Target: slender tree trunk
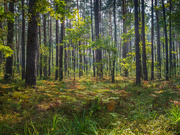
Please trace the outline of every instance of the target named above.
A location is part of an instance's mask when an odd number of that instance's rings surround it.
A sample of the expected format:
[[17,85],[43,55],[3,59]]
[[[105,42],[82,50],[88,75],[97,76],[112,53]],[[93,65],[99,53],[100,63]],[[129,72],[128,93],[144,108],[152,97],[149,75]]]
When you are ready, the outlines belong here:
[[[126,13],[126,0],[123,0],[122,3],[122,7],[123,21],[123,33],[126,34],[127,33],[127,29],[125,25],[126,19],[125,17]],[[127,54],[127,50],[128,52],[127,47],[127,42],[124,40],[126,40],[124,36],[123,43],[124,43],[123,46],[123,58],[124,58],[128,57],[126,56]],[[128,75],[127,69],[124,70],[125,74],[125,77],[129,76]]]
[[80,46],[80,45],[81,44],[79,40],[79,58],[80,56],[79,63],[79,76],[80,78],[83,74],[82,65],[82,50]]
[[[13,63],[13,55],[11,56],[6,59],[5,72],[5,74],[4,79],[6,80],[10,80],[12,79],[12,75],[13,69],[12,71]],[[9,46],[13,51],[13,45],[14,29],[14,22],[9,20],[8,21],[8,29],[7,42],[7,46]],[[9,13],[10,11],[13,15],[14,11],[14,0],[12,0],[9,4]]]
[[[47,35],[46,22],[46,14],[44,14],[43,27],[44,25],[44,46],[47,47]],[[44,78],[47,78],[47,54],[45,54],[44,57]]]
[[[95,0],[94,2],[94,6],[95,18],[95,26],[96,36],[96,40],[100,39],[99,38],[99,0]],[[99,48],[95,51],[97,52],[96,60],[98,64],[97,69],[97,74],[99,77],[103,77],[103,73],[102,60],[101,62],[102,58],[102,53],[101,48]]]
[[[138,22],[139,20],[139,29],[141,26],[140,22],[142,22],[141,19],[141,14],[140,16],[141,10],[139,9],[141,9],[139,5],[138,10],[138,14],[139,12],[138,18],[139,16],[138,20],[139,18]],[[142,79],[142,72],[143,74],[142,70],[143,68],[142,67],[141,54],[140,57],[140,62],[141,76]],[[139,42],[143,41],[142,40],[142,33],[141,35],[139,31]],[[139,4],[141,1],[142,0],[138,0]]]
[[[112,14],[110,8],[108,12],[109,14],[109,24],[110,22],[109,29],[109,35],[111,38],[109,40],[109,44],[111,47],[111,42],[113,41],[112,30],[112,23],[111,16]],[[112,72],[111,59],[111,52],[109,52],[109,58],[108,56],[109,66],[110,76],[112,76]]]
[[51,76],[51,57],[52,43],[52,18],[50,16],[50,32],[49,36],[50,34],[49,39],[49,71],[48,74],[49,72],[48,76]]
[[[18,59],[18,54],[17,56],[18,50],[18,20],[16,15],[15,20],[15,41],[16,41],[14,49],[14,58],[13,58],[15,62],[13,62],[14,64],[14,68],[15,66],[17,71],[18,67],[18,61],[17,63]],[[16,7],[15,8],[16,10]]]
[[142,0],[142,40],[143,46],[142,44],[143,48],[142,52],[143,54],[142,53],[143,57],[142,55],[143,59],[143,79],[147,81],[148,79],[147,67],[146,62],[146,52],[145,37],[145,24],[144,20],[145,22],[144,17],[144,0]]
[[42,71],[43,63],[43,59],[42,52],[40,50],[42,49],[41,38],[41,18],[39,14],[40,19],[39,20],[40,25],[39,26],[39,53],[40,57],[39,55],[40,59],[39,66],[39,70],[40,78],[42,78]]
[[21,22],[20,24],[21,21],[19,17],[18,22],[18,29],[19,27],[18,32],[18,50],[17,54],[18,58],[17,56],[18,60],[17,59],[18,64],[17,69],[18,73],[20,73],[20,59],[21,55],[20,57],[21,51],[20,52],[21,46],[20,47],[21,42],[21,30],[22,32],[21,27]]
[[[58,41],[59,37],[59,23],[57,19],[56,22],[56,62],[55,75],[55,80],[59,79],[58,78],[58,48],[59,44],[58,46],[59,42],[59,39]],[[58,7],[59,6],[56,6],[56,10]]]
[[134,0],[135,10],[135,42],[136,56],[136,84],[140,84],[141,82],[140,78],[141,74],[140,63],[140,59],[139,44],[139,32],[138,23],[139,25],[138,20],[138,0]]
[[60,44],[60,48],[59,61],[59,79],[60,81],[63,80],[63,42],[65,31],[65,25],[64,16],[63,18],[63,22],[61,24],[61,33]]
[[36,3],[36,0],[30,0],[29,3],[29,14],[31,15],[29,19],[30,19],[28,23],[28,32],[27,49],[27,56],[26,73],[26,86],[29,86],[36,85],[36,71],[37,67],[36,63],[37,59],[37,50],[38,46],[37,41],[38,34],[37,29],[38,29],[37,22],[37,18],[38,14],[34,12],[34,8]]
[[[42,71],[41,74],[40,76],[40,69],[41,64],[40,61],[41,63],[40,59],[41,55],[40,52],[41,46],[40,41],[41,43],[40,38],[41,40],[40,33],[41,35],[40,31],[40,27],[37,27],[38,31],[37,29],[38,33],[38,37],[39,35],[38,39],[38,43],[37,56],[37,76],[39,76],[39,74],[41,79],[42,76]],[[40,14],[38,14],[38,23],[40,24]],[[39,25],[39,26],[40,26],[41,25]]]
[[[3,55],[1,50],[0,53],[0,74],[1,72],[1,65],[3,61]],[[2,22],[0,20],[0,30],[2,30]]]
[[20,63],[19,58],[21,57],[19,56],[20,54],[19,50],[20,52],[20,29],[21,31],[20,26],[20,21],[19,17],[16,21],[18,22],[15,24],[18,24],[14,27],[16,27],[16,63],[17,73],[20,73],[19,65]]
[[[52,54],[52,56],[51,54],[52,58],[51,56],[52,62],[53,74],[54,72],[54,44],[53,43],[51,44],[52,48],[51,46],[52,52],[51,50]],[[52,22],[52,19],[51,20]],[[52,28],[52,25],[51,26]],[[53,41],[52,40],[52,42],[53,42]]]
[[164,0],[162,0],[163,13],[164,25],[165,41],[165,44],[166,48],[165,46],[166,50],[166,80],[169,80],[169,72],[168,69],[169,71],[168,66],[168,42],[167,33],[166,20],[165,9],[164,4]]
[[[180,57],[180,42],[178,42],[179,51],[178,55],[179,53],[179,59]],[[179,73],[180,75],[180,72]]]
[[[72,69],[72,63],[71,65],[72,59],[72,52],[69,48],[68,51],[68,78],[70,74],[70,69]],[[68,43],[68,48],[72,47],[72,41],[71,39],[69,45]],[[68,27],[71,28],[71,20],[70,18]]]
[[[176,77],[176,58],[174,53],[172,55],[172,65],[173,69],[172,76],[174,76],[175,75]],[[177,52],[177,50],[175,50],[175,41],[173,41],[172,44],[172,51],[175,52]]]
[[173,66],[172,61],[172,38],[171,34],[172,36],[171,31],[171,8],[172,10],[171,4],[171,0],[169,0],[169,10],[170,14],[169,21],[169,53],[170,57],[169,58],[170,64],[170,68],[169,77],[171,78],[173,68],[172,64]]
[[66,77],[67,70],[68,66],[67,68],[68,64],[68,53],[67,49],[66,49],[68,45],[66,44],[64,44],[64,49],[65,47],[64,54],[65,52],[64,57],[64,69],[65,75]]
[[151,24],[152,28],[151,29],[151,55],[152,57],[151,60],[152,58],[151,62],[152,60],[151,69],[151,80],[155,79],[154,78],[154,42],[153,44],[154,40],[154,21],[153,8],[153,0],[152,1],[152,7],[151,18],[152,16],[151,20],[152,18],[151,22],[152,20]]
[[73,67],[74,73],[73,72],[74,78],[74,82],[75,80],[75,67],[76,63],[75,56],[76,58],[75,53],[76,49],[74,44],[72,44],[73,48],[72,53]]
[[[114,9],[114,29],[115,27],[114,36],[114,42],[115,40],[114,44],[115,49],[117,47],[116,43],[117,45],[117,37],[116,24],[116,0],[114,0],[113,11]],[[115,82],[115,60],[116,52],[114,52],[113,65],[112,78],[112,82]]]
[[[65,43],[64,46],[65,50],[64,51],[65,55],[64,53],[64,65],[65,77],[68,71],[68,62],[69,64],[68,59],[68,45],[69,47],[68,43]],[[66,20],[66,27],[68,27],[68,17]]]
[[[92,21],[91,25],[91,29],[92,37],[92,41],[94,41],[94,37],[93,28],[93,16],[92,11],[93,7],[92,0],[91,1],[91,23]],[[95,53],[94,48],[92,52],[93,52],[93,76],[95,76]]]
[[[158,77],[160,80],[161,76],[161,57],[160,48],[161,50],[160,43],[160,36],[159,23],[159,12],[156,8],[156,18],[157,24],[156,22],[157,31],[156,29],[157,33],[157,55],[158,59],[157,57],[158,61]],[[157,8],[157,0],[155,0],[155,5]]]

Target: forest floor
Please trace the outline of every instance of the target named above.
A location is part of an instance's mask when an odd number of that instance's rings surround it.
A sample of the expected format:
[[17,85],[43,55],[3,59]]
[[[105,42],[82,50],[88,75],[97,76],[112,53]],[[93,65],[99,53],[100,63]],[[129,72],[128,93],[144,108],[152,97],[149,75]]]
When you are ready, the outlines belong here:
[[18,79],[10,84],[3,82],[1,75],[0,88],[0,134],[5,135],[9,135],[13,134],[20,135],[38,135],[42,134],[51,135],[65,135],[63,134],[72,135],[79,135],[83,134],[92,135],[117,135],[121,134],[128,135],[139,134],[165,135],[180,134],[180,77],[173,78],[169,81],[159,80],[147,81],[143,81],[140,86],[135,85],[135,79],[132,78],[116,77],[116,83],[111,83],[108,77],[100,80],[95,77],[86,77],[78,78],[75,82],[73,79],[67,78],[60,82],[53,80],[37,80],[37,87],[34,89],[24,87],[24,81],[18,81]]

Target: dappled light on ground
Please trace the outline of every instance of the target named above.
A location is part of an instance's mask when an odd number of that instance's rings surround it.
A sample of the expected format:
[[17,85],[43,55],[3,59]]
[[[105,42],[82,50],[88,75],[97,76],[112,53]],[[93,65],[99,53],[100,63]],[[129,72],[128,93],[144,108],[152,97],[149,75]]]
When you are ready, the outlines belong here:
[[[58,128],[63,128],[69,130],[66,124],[68,124],[72,126],[83,117],[87,122],[85,126],[88,126],[88,122],[96,122],[93,124],[97,134],[108,134],[112,132],[127,134],[136,134],[140,133],[145,134],[163,134],[161,133],[171,134],[178,131],[179,126],[176,125],[180,122],[175,120],[175,127],[172,127],[172,123],[170,118],[174,118],[175,117],[180,118],[180,113],[176,112],[176,116],[169,114],[168,109],[170,109],[172,105],[176,105],[180,106],[180,85],[177,80],[165,81],[153,80],[155,81],[143,81],[142,86],[135,86],[134,79],[118,77],[116,83],[110,83],[109,78],[98,79],[97,77],[85,78],[87,77],[82,77],[74,81],[73,79],[65,79],[61,82],[52,80],[39,80],[36,89],[22,87],[21,84],[3,84],[0,86],[1,92],[1,109],[0,116],[2,132],[7,133],[13,132],[14,133],[21,133],[27,128],[32,134],[36,131],[41,134],[42,133],[52,132],[49,127],[53,125],[52,121],[55,114],[61,115],[65,121],[63,119],[63,124],[57,125]],[[45,124],[46,129],[44,129],[40,124]],[[82,132],[90,133],[95,131],[83,131]],[[21,123],[23,126],[17,127]],[[27,124],[24,128],[25,122]],[[60,115],[57,119],[59,119]],[[76,131],[72,131],[72,133]],[[170,116],[172,117],[165,117]]]

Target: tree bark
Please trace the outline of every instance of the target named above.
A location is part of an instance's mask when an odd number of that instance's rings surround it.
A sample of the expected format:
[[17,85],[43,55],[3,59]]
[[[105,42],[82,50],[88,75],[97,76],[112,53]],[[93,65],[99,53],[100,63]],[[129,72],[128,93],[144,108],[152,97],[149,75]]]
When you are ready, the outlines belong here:
[[24,0],[22,0],[22,80],[25,79],[25,16],[24,13],[25,15],[24,4]]
[[49,36],[50,34],[49,39],[49,69],[48,76],[52,75],[51,74],[51,57],[52,43],[52,18],[50,16],[50,31]]
[[[122,3],[122,8],[123,22],[123,33],[126,34],[127,33],[127,29],[125,25],[126,19],[125,14],[126,16],[126,0],[123,0]],[[123,58],[126,58],[127,56],[127,50],[128,52],[127,47],[127,42],[124,41],[126,40],[124,36],[123,43],[124,43],[123,46]],[[128,76],[128,72],[126,68],[124,71],[125,78],[126,77]]]
[[[91,23],[92,21],[91,25],[91,29],[92,37],[92,41],[94,41],[94,37],[93,28],[93,14],[92,13],[93,9],[92,11],[93,7],[92,0],[91,1]],[[94,48],[92,52],[93,52],[93,75],[95,78],[95,53]]]
[[37,18],[38,14],[36,13],[35,13],[34,9],[36,2],[36,0],[30,0],[29,3],[29,13],[31,16],[30,15],[30,20],[28,22],[28,31],[27,48],[27,56],[26,73],[26,86],[29,86],[36,85],[36,74],[37,66],[36,68],[37,64],[36,65],[37,58],[37,50],[38,46],[37,41],[38,34],[37,29],[38,29],[37,22]]
[[170,68],[169,77],[171,78],[173,67],[173,65],[172,62],[173,64],[172,59],[172,36],[171,32],[172,34],[171,29],[171,11],[172,7],[171,6],[171,0],[169,0],[169,10],[170,14],[169,19],[169,53],[170,57],[169,58],[170,64]]
[[[42,52],[38,51],[41,53],[39,53],[40,57],[39,55],[40,59],[39,66],[40,78],[42,78],[42,71],[43,63],[43,59]],[[40,25],[39,26],[39,49],[41,50],[42,49],[41,38],[41,18],[39,14],[39,19],[40,17],[39,21]]]
[[79,43],[79,59],[80,57],[79,62],[79,77],[83,76],[82,62],[82,50],[80,46],[81,44],[80,40]]
[[[44,46],[47,47],[47,35],[46,22],[46,14],[44,14],[43,27],[44,25]],[[47,78],[47,54],[45,54],[44,57],[44,78]]]
[[152,56],[151,61],[152,61],[151,68],[151,80],[155,79],[154,78],[154,42],[153,44],[154,40],[154,21],[153,8],[153,0],[152,1],[152,5],[151,18],[152,16],[151,21],[151,28],[152,26],[151,31],[151,58]]
[[165,9],[164,4],[164,0],[162,0],[163,14],[164,23],[164,27],[165,41],[166,55],[166,80],[169,80],[169,72],[168,69],[169,71],[168,66],[168,42],[167,33],[166,20]]
[[141,72],[140,63],[140,59],[139,44],[139,30],[138,26],[139,28],[138,24],[139,26],[138,19],[138,0],[134,0],[135,10],[135,43],[136,57],[136,84],[140,84],[141,82],[140,78]]
[[[96,41],[99,40],[99,0],[95,0],[94,2],[94,6],[95,20],[95,25],[96,37]],[[101,62],[102,58],[102,52],[100,47],[97,49],[96,50],[97,54],[96,59],[98,65],[97,66],[97,75],[102,78],[103,77],[103,73],[102,60]]]
[[146,66],[146,52],[145,37],[145,27],[144,12],[144,0],[142,0],[142,41],[143,45],[142,43],[143,49],[142,51],[143,55],[142,53],[143,57],[142,55],[143,59],[143,79],[147,81],[148,81],[147,64]]
[[61,32],[60,45],[59,61],[59,79],[60,81],[63,80],[63,42],[65,31],[65,21],[63,16],[63,22],[61,24]]
[[[1,50],[0,53],[0,74],[1,72],[1,65],[3,61],[3,55]],[[2,22],[0,20],[0,30],[2,30]]]
[[[58,78],[58,48],[59,44],[58,46],[59,42],[59,39],[58,41],[59,37],[59,23],[57,19],[56,22],[56,62],[55,75],[55,80],[59,79]],[[58,7],[59,6],[56,6],[56,10]]]
[[[116,23],[116,0],[114,0],[113,11],[114,9],[114,27],[115,31],[114,32],[114,47],[116,48],[117,47],[116,43],[117,45],[117,36]],[[113,65],[112,78],[112,82],[115,82],[115,62],[116,52],[114,52]]]
[[[161,76],[161,57],[160,48],[161,50],[160,43],[160,36],[159,23],[159,12],[156,8],[156,22],[157,20],[156,24],[157,30],[156,29],[157,33],[157,55],[158,59],[157,57],[158,63],[158,77],[160,80]],[[155,0],[155,5],[157,8],[157,0]]]

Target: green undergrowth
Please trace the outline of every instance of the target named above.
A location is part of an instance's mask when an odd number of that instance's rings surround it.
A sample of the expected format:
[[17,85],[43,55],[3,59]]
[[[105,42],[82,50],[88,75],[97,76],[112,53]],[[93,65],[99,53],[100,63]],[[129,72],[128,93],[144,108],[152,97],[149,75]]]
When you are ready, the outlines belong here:
[[47,80],[38,80],[36,88],[30,88],[24,87],[25,82],[18,79],[16,79],[10,83],[5,82],[1,79],[0,84],[0,134],[5,135],[15,134],[18,135],[62,135],[66,134],[69,135],[115,135],[120,134],[129,135],[160,134],[165,135],[180,134],[180,87],[179,78],[174,78],[169,81],[159,80],[147,81],[143,81],[140,86],[136,86],[134,78],[129,78],[117,77],[115,83],[111,83],[109,78],[105,78],[101,79],[91,76],[79,78],[75,81],[71,78],[67,78],[60,82],[51,79]]

